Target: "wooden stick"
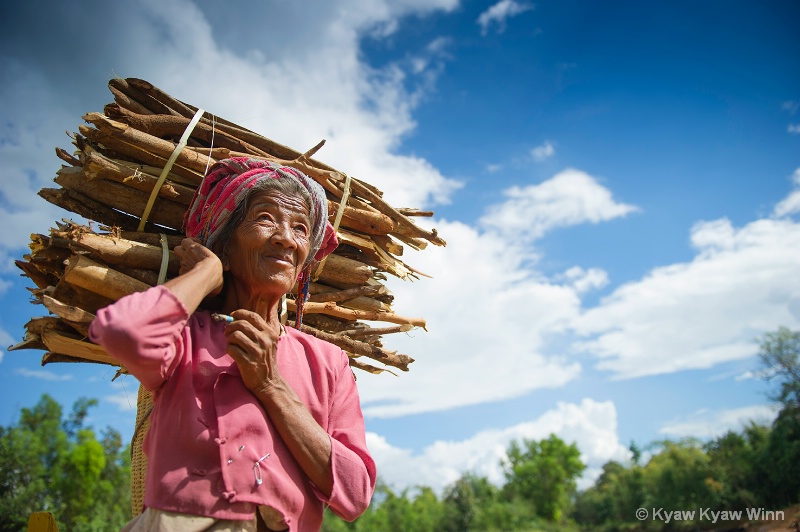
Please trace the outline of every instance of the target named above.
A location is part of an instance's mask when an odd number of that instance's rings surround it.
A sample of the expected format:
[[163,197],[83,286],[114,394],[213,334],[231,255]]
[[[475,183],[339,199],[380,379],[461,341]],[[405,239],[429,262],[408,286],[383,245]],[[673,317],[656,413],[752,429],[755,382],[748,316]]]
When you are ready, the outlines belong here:
[[113,95],[116,103],[119,107],[141,115],[148,115],[155,114],[151,110],[134,100],[114,86],[109,81],[109,88]]
[[[384,321],[399,324],[408,324],[421,327],[425,330],[426,324],[425,319],[419,318],[403,317],[390,312],[374,312],[343,308],[338,306],[334,303],[322,303],[306,302],[304,306],[304,313],[309,314],[321,313],[337,317],[354,320]],[[295,301],[287,299],[287,306],[290,311],[296,311],[296,305]]]
[[42,340],[49,351],[57,353],[79,358],[112,365],[121,365],[117,361],[110,356],[103,348],[96,344],[89,342],[79,340],[54,331],[47,331],[42,334]]
[[[93,151],[87,154],[84,152],[82,169],[84,175],[89,180],[100,178],[118,182],[149,194],[158,181],[158,176],[147,173],[138,168],[131,168],[120,164],[104,156],[98,152]],[[193,196],[195,189],[167,181],[159,189],[159,197],[165,198],[187,206],[189,205]]]
[[398,376],[390,370],[384,368],[380,368],[367,364],[361,362],[356,360],[355,358],[351,357],[349,360],[349,364],[350,366],[372,374],[379,374],[385,372],[387,372],[393,375]]
[[[123,155],[141,163],[162,169],[166,165],[168,158],[151,152],[142,146],[119,137],[81,124],[78,129],[81,135],[98,146],[102,146],[106,149],[101,151],[106,154],[108,149]],[[194,186],[199,186],[203,177],[202,173],[183,166],[179,163],[175,163],[170,171]]]
[[63,303],[49,296],[43,296],[43,304],[49,311],[58,316],[68,325],[74,329],[85,338],[89,336],[88,329],[95,316],[91,313],[77,307]]
[[376,328],[366,328],[345,330],[335,333],[336,335],[347,336],[353,339],[356,339],[374,335],[379,336],[386,334],[391,334],[401,332],[407,332],[413,330],[415,326],[408,324],[390,327]]
[[363,285],[372,277],[373,273],[372,269],[368,266],[358,261],[341,256],[337,254],[332,254],[327,257],[325,265],[319,280],[330,283],[342,283],[354,285]]
[[62,278],[55,287],[48,287],[38,294],[39,299],[43,299],[46,295],[60,301],[68,301],[73,305],[92,313],[96,313],[100,309],[112,304],[113,300],[79,286],[74,285]]
[[375,347],[363,342],[359,342],[348,338],[334,335],[327,333],[306,325],[301,325],[301,331],[331,343],[340,347],[344,350],[354,354],[368,357],[381,362],[387,365],[395,367],[404,371],[408,371],[408,365],[415,360],[407,355],[388,351]]
[[[90,251],[104,262],[117,265],[122,265],[132,268],[159,271],[161,267],[163,251],[160,245],[158,247],[108,235],[99,235],[89,232],[80,232],[70,235],[65,232],[56,232],[56,234],[63,236],[81,248]],[[169,254],[168,271],[169,275],[177,275],[180,265],[180,260],[170,250]]]
[[[126,229],[135,230],[138,225],[138,220],[133,217],[112,209],[112,208],[73,190],[44,188],[39,190],[38,195],[50,203],[88,219],[97,221],[101,223]],[[154,228],[153,224],[148,224],[148,228]]]
[[358,297],[371,297],[386,294],[388,291],[384,285],[368,285],[344,290],[340,290],[317,283],[311,282],[309,288],[309,292],[312,296],[314,302],[340,302],[349,300]]
[[[102,179],[87,180],[82,174],[79,168],[62,168],[57,172],[56,183],[67,189],[73,190],[111,208],[137,216],[141,216],[148,199],[149,195],[143,192],[119,183]],[[149,217],[150,222],[178,230],[182,227],[184,214],[186,210],[185,206],[166,199],[161,199],[155,203]],[[107,224],[107,220],[98,220]]]
[[[124,239],[134,241],[152,246],[161,247],[160,235],[155,233],[140,232],[134,231],[120,231],[119,236]],[[172,250],[179,245],[186,236],[182,234],[176,235],[167,235],[167,240],[169,249]]]
[[[176,144],[130,127],[126,124],[112,120],[99,113],[94,112],[84,115],[83,119],[95,126],[102,133],[116,138],[121,141],[135,145],[166,159],[170,157],[175,149]],[[182,166],[203,174],[207,166],[213,165],[216,161],[202,154],[188,150],[182,150],[177,157],[176,163]]]
[[[133,127],[159,137],[171,136],[178,137],[183,133],[194,115],[194,110],[190,116],[158,115],[145,115],[136,113],[121,107],[106,108],[105,114],[111,118],[116,119]],[[209,120],[202,120],[196,126],[190,138],[199,139],[211,144],[213,138],[214,146],[258,156],[268,156],[269,154],[225,131],[219,129],[216,124],[207,123]]]
[[[387,235],[395,230],[395,225],[390,217],[383,214],[361,210],[346,206],[343,213],[341,221],[341,225],[369,235]],[[328,200],[328,205],[329,221],[333,222],[337,214],[339,208],[339,204]]]
[[147,290],[150,286],[138,280],[102,265],[82,255],[77,255],[68,260],[68,265],[65,271],[64,278],[69,283],[91,291],[112,300],[116,300],[135,292]]
[[59,158],[73,166],[81,166],[81,161],[65,151],[64,149],[56,147],[56,154]]
[[178,114],[177,112],[153,98],[147,96],[135,87],[131,86],[126,79],[118,78],[114,78],[109,81],[108,85],[110,89],[114,89],[140,104],[140,106],[145,108],[155,114]]

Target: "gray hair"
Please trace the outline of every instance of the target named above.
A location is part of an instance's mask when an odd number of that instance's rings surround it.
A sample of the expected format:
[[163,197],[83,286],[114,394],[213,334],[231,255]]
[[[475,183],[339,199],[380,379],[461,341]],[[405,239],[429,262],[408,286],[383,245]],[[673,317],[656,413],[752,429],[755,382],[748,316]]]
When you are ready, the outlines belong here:
[[[244,219],[250,204],[257,193],[268,191],[274,191],[291,196],[300,196],[308,208],[311,228],[316,227],[319,215],[327,216],[327,208],[325,213],[315,212],[314,205],[309,191],[293,176],[288,175],[277,178],[266,177],[247,190],[243,200],[237,204],[226,223],[220,231],[212,247],[212,251],[222,260],[224,257],[234,232]],[[310,233],[309,237],[310,243],[309,253],[303,266],[310,264],[322,244],[325,233],[323,225],[323,230]]]

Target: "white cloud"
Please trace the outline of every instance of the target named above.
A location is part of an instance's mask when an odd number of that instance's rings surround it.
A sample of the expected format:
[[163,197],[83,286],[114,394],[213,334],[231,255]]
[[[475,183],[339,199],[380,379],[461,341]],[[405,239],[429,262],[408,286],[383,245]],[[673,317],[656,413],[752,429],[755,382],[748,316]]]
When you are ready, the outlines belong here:
[[792,180],[794,185],[794,190],[784,199],[777,204],[773,212],[774,216],[781,217],[788,216],[794,214],[800,213],[800,168],[795,170],[792,176]]
[[109,387],[117,392],[103,396],[103,401],[115,405],[118,410],[125,412],[136,412],[138,400],[138,393],[140,385],[139,381],[134,376],[127,374],[123,374],[119,378],[107,383]]
[[800,134],[800,124],[789,124],[787,127],[787,132],[791,134]]
[[585,270],[577,265],[565,271],[562,275],[556,277],[556,279],[565,281],[569,284],[574,287],[577,293],[584,293],[590,290],[602,288],[609,283],[607,272],[596,268],[592,268]]
[[699,410],[682,419],[666,423],[659,429],[659,433],[670,437],[681,438],[685,437],[710,438],[720,436],[729,431],[739,432],[752,421],[758,423],[769,424],[776,418],[778,411],[776,405],[756,405],[739,408],[714,411],[705,409]]
[[113,395],[107,395],[102,399],[116,406],[120,411],[136,411],[137,407],[137,396],[135,392],[131,395],[125,392],[121,392]]
[[[434,277],[411,282],[390,279],[388,286],[395,296],[394,311],[401,315],[420,316],[426,319],[428,332],[418,330],[386,339],[385,345],[416,358],[409,372],[398,377],[359,379],[365,413],[369,416],[394,416],[499,400],[515,397],[534,389],[558,387],[578,376],[580,364],[550,351],[549,338],[565,328],[578,314],[580,303],[575,288],[569,284],[556,284],[522,267],[531,251],[489,232],[482,233],[464,224],[439,220],[435,225],[447,239],[447,248],[430,247],[423,252],[405,258],[408,263]],[[487,385],[501,382],[503,386]]]
[[500,429],[486,429],[462,441],[436,441],[416,455],[408,449],[393,447],[384,437],[368,432],[368,447],[376,461],[380,477],[391,486],[399,490],[420,485],[429,486],[439,493],[466,472],[472,472],[487,478],[499,486],[504,482],[501,462],[506,456],[505,452],[511,441],[540,440],[554,434],[569,444],[575,443],[587,468],[580,482],[581,489],[591,485],[600,473],[603,464],[611,460],[626,461],[630,456],[629,450],[618,441],[616,408],[611,401],[599,402],[586,398],[579,404],[561,403],[535,420]]
[[691,240],[698,254],[691,262],[674,264],[654,269],[645,278],[619,287],[596,307],[587,311],[576,322],[577,333],[592,337],[574,347],[599,358],[597,368],[610,371],[617,377],[628,378],[709,367],[719,363],[753,356],[757,349],[755,340],[758,335],[779,325],[794,327],[800,326],[800,279],[797,275],[800,265],[800,224],[784,219],[760,219],[737,230],[727,219],[696,223],[691,232]]
[[529,241],[536,240],[555,228],[568,227],[588,222],[597,223],[624,216],[637,211],[637,207],[615,201],[610,191],[599,183],[597,179],[584,172],[573,169],[566,169],[541,184],[524,187],[515,186],[505,191],[506,202],[489,208],[486,214],[480,220],[480,225],[509,238],[518,238]]
[[505,29],[507,20],[513,17],[533,9],[533,6],[525,3],[518,2],[515,0],[501,0],[479,15],[477,22],[480,26],[482,35],[486,35],[491,25],[496,24],[498,33],[502,33]]
[[[0,327],[0,346],[9,346],[16,342],[13,338],[4,328]],[[5,350],[0,347],[0,361],[1,363],[5,354]]]
[[68,374],[55,373],[47,370],[32,370],[20,367],[19,368],[15,368],[14,373],[23,377],[31,378],[48,381],[67,381],[72,379],[72,375]]
[[544,143],[536,147],[531,150],[531,154],[536,162],[543,162],[551,157],[555,154],[555,148],[553,144],[549,141],[545,141]]
[[[434,224],[447,241],[446,248],[429,247],[423,252],[404,257],[409,264],[434,277],[413,282],[390,280],[388,284],[395,296],[394,311],[402,315],[420,316],[427,320],[428,332],[416,331],[407,336],[396,335],[386,339],[386,344],[415,358],[410,371],[397,378],[363,379],[359,381],[365,415],[382,417],[437,410],[516,397],[535,389],[561,387],[580,373],[580,363],[565,357],[559,342],[579,315],[581,293],[604,286],[608,282],[606,273],[596,268],[570,268],[550,279],[533,269],[538,257],[527,241],[539,236],[551,228],[607,219],[629,212],[634,208],[614,202],[610,192],[585,173],[568,170],[539,185],[523,189],[515,188],[506,194],[512,198],[505,203],[490,208],[482,220],[485,232],[455,221],[437,220]],[[487,382],[502,382],[504,386],[486,386]]]
[[[311,147],[324,137],[328,142],[317,158],[381,188],[392,205],[423,207],[446,200],[461,185],[443,175],[424,159],[394,153],[402,137],[413,130],[412,108],[433,82],[448,48],[446,39],[435,40],[419,54],[426,60],[409,65],[391,64],[377,70],[360,61],[359,41],[365,31],[383,25],[385,34],[400,17],[455,9],[458,0],[383,2],[317,2],[314,9],[283,3],[252,3],[252,16],[238,21],[237,44],[251,49],[235,49],[217,40],[209,20],[197,4],[184,0],[152,0],[131,6],[98,4],[82,13],[87,25],[100,28],[123,13],[126,24],[100,47],[78,28],[64,28],[75,49],[93,48],[97,67],[76,78],[59,70],[72,59],[60,55],[70,51],[43,47],[42,55],[33,55],[36,47],[18,48],[21,58],[1,52],[0,111],[4,118],[0,147],[5,166],[0,181],[0,223],[17,229],[0,235],[0,252],[10,254],[26,246],[30,232],[46,232],[55,220],[67,214],[35,196],[38,190],[50,182],[61,162],[53,155],[55,146],[71,149],[63,130],[76,130],[84,113],[99,110],[113,98],[104,85],[114,74],[148,79],[172,95],[301,151]],[[40,29],[64,14],[58,5],[41,13],[31,8],[27,16],[36,18]],[[247,32],[248,24],[263,31],[263,20],[279,20],[283,17],[302,17],[304,24],[272,24],[270,31]],[[419,76],[419,83],[406,88],[410,75]],[[25,38],[25,42],[36,42],[38,33]],[[219,9],[212,3],[203,3],[206,10]]]

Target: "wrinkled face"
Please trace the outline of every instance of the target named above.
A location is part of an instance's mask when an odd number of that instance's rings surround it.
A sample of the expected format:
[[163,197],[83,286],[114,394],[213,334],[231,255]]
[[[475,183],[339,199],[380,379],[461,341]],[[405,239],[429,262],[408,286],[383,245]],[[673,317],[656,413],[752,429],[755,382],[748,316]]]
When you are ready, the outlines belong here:
[[302,198],[273,189],[255,193],[250,201],[243,220],[234,231],[227,248],[224,264],[234,281],[251,291],[277,294],[282,295],[290,291],[302,270],[309,253],[311,226],[308,206]]

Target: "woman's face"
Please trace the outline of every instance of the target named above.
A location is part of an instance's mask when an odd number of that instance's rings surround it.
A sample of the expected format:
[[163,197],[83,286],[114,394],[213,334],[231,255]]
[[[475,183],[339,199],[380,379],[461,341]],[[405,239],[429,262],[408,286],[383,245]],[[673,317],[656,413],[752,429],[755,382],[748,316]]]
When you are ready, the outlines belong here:
[[252,197],[243,220],[235,230],[227,247],[225,265],[234,282],[253,292],[263,292],[282,295],[290,291],[303,268],[310,250],[311,224],[308,207],[302,198],[275,190],[259,191]]

